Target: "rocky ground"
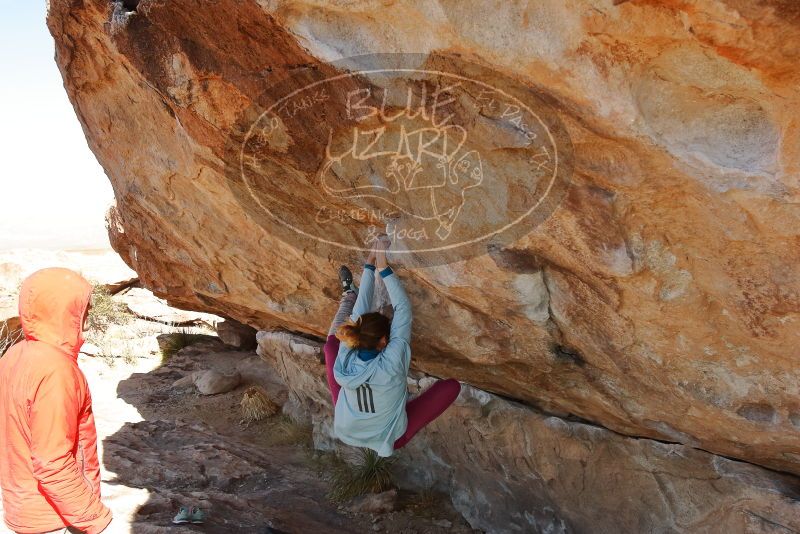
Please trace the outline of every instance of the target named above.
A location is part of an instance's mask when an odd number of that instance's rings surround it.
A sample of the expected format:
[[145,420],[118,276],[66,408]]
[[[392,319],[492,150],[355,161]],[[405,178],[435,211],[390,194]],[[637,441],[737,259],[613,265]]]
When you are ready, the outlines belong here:
[[[310,430],[279,415],[251,425],[243,425],[240,402],[247,383],[258,383],[278,402],[283,402],[287,395],[281,383],[252,352],[231,351],[218,341],[210,338],[182,350],[163,365],[146,373],[138,372],[119,382],[117,390],[119,400],[137,408],[145,420],[128,423],[104,440],[106,468],[116,474],[116,479],[128,486],[148,488],[149,499],[136,513],[131,522],[137,532],[159,532],[167,524],[181,503],[197,504],[211,512],[202,531],[227,533],[232,527],[241,532],[269,532],[268,527],[288,532],[423,532],[470,531],[456,513],[442,501],[430,503],[419,500],[428,497],[401,493],[394,512],[376,515],[350,513],[348,504],[339,507],[325,496],[332,489],[325,476],[327,467],[333,459],[322,453],[313,453],[310,448]],[[198,395],[191,381],[180,387],[181,378],[213,368],[228,375],[238,371],[242,377],[242,385],[228,392],[211,396]],[[416,515],[415,510],[422,503],[429,517]],[[200,529],[185,526],[186,531]]]
[[[115,302],[155,313],[160,322],[129,316],[90,334],[92,355],[81,354],[79,364],[86,375],[92,391],[100,444],[104,501],[115,511],[110,533],[203,532],[400,532],[473,532],[441,495],[404,492],[386,495],[372,503],[359,500],[337,503],[329,499],[331,471],[342,463],[331,454],[311,451],[311,430],[279,414],[249,425],[242,424],[240,402],[248,385],[259,384],[279,405],[287,399],[285,386],[253,351],[231,349],[223,344],[206,324],[213,317],[194,313],[194,327],[177,327],[167,323],[192,322],[191,314],[175,310],[171,317],[165,304],[141,289],[132,289],[113,298]],[[199,395],[191,377],[212,368],[227,375],[239,373],[238,387],[216,395]],[[203,526],[173,526],[170,521],[181,505],[202,507],[209,514]],[[176,353],[166,358],[159,345],[168,346]],[[8,290],[2,295],[7,301],[14,298]],[[369,511],[371,506],[383,509],[376,514]],[[168,345],[175,336],[185,340]]]

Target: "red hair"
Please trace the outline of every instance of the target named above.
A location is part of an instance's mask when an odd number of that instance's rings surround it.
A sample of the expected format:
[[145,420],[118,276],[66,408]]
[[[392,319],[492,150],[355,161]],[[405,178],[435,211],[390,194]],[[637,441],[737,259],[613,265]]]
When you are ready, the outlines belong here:
[[339,327],[336,333],[336,337],[350,348],[359,349],[376,349],[383,338],[388,338],[391,324],[389,318],[378,312],[370,312],[360,316],[356,322],[349,322]]

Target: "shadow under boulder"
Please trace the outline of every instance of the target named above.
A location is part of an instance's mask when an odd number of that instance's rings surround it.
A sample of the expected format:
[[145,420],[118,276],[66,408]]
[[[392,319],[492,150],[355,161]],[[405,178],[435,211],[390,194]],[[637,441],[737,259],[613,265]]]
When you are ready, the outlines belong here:
[[302,481],[298,476],[297,458],[286,457],[279,460],[269,452],[228,438],[221,442],[219,434],[203,423],[189,424],[173,421],[157,420],[128,424],[104,442],[106,466],[128,485],[149,489],[151,495],[147,503],[137,511],[134,533],[159,532],[170,524],[172,518],[180,506],[198,506],[210,512],[203,526],[174,527],[170,532],[199,531],[214,533],[245,532],[270,532],[269,528],[285,529],[292,532],[351,532],[352,524],[338,514],[336,508],[324,500],[325,488],[311,476]]
[[[530,532],[615,532],[623,533],[656,532],[692,533],[709,532],[730,534],[764,532],[800,532],[800,478],[722,457],[685,445],[624,436],[598,426],[546,414],[465,384],[456,403],[397,453],[396,471],[401,487],[428,488],[449,494],[452,504],[473,527],[495,533]],[[316,448],[347,451],[332,435],[332,408],[327,384],[317,361],[323,344],[282,331],[265,331],[258,334],[260,356],[285,382],[289,391],[284,413],[313,424]],[[409,389],[416,394],[437,380],[431,376],[409,377]]]

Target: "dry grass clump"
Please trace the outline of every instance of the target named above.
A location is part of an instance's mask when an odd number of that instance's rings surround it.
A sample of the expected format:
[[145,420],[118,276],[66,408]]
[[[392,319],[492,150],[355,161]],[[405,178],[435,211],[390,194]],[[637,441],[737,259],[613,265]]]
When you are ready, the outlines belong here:
[[251,386],[246,390],[240,403],[242,414],[242,423],[249,425],[249,424],[260,421],[267,417],[274,415],[278,412],[279,406],[271,400],[263,388],[256,386]]
[[374,451],[370,449],[360,449],[360,455],[355,464],[351,465],[344,462],[339,462],[333,467],[330,479],[332,487],[328,495],[332,501],[341,503],[367,493],[379,493],[394,487],[392,469],[395,459],[391,457],[381,457]]
[[182,329],[178,331],[160,336],[160,347],[162,358],[162,365],[167,363],[169,359],[182,349],[199,341],[209,338],[207,335],[191,332],[187,329]]

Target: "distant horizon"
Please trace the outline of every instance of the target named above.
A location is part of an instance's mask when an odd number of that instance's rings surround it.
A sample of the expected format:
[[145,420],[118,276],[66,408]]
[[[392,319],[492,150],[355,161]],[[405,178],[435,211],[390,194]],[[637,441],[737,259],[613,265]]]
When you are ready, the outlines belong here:
[[54,44],[46,25],[46,1],[15,2],[0,0],[4,15],[0,21],[0,46],[9,53],[0,56],[0,69],[7,75],[0,82],[0,116],[4,117],[0,129],[0,144],[3,148],[4,164],[1,190],[6,201],[0,205],[0,250],[35,248],[51,250],[78,249],[110,249],[105,226],[105,214],[113,198],[111,185],[87,144],[81,126],[69,101],[54,56]]

